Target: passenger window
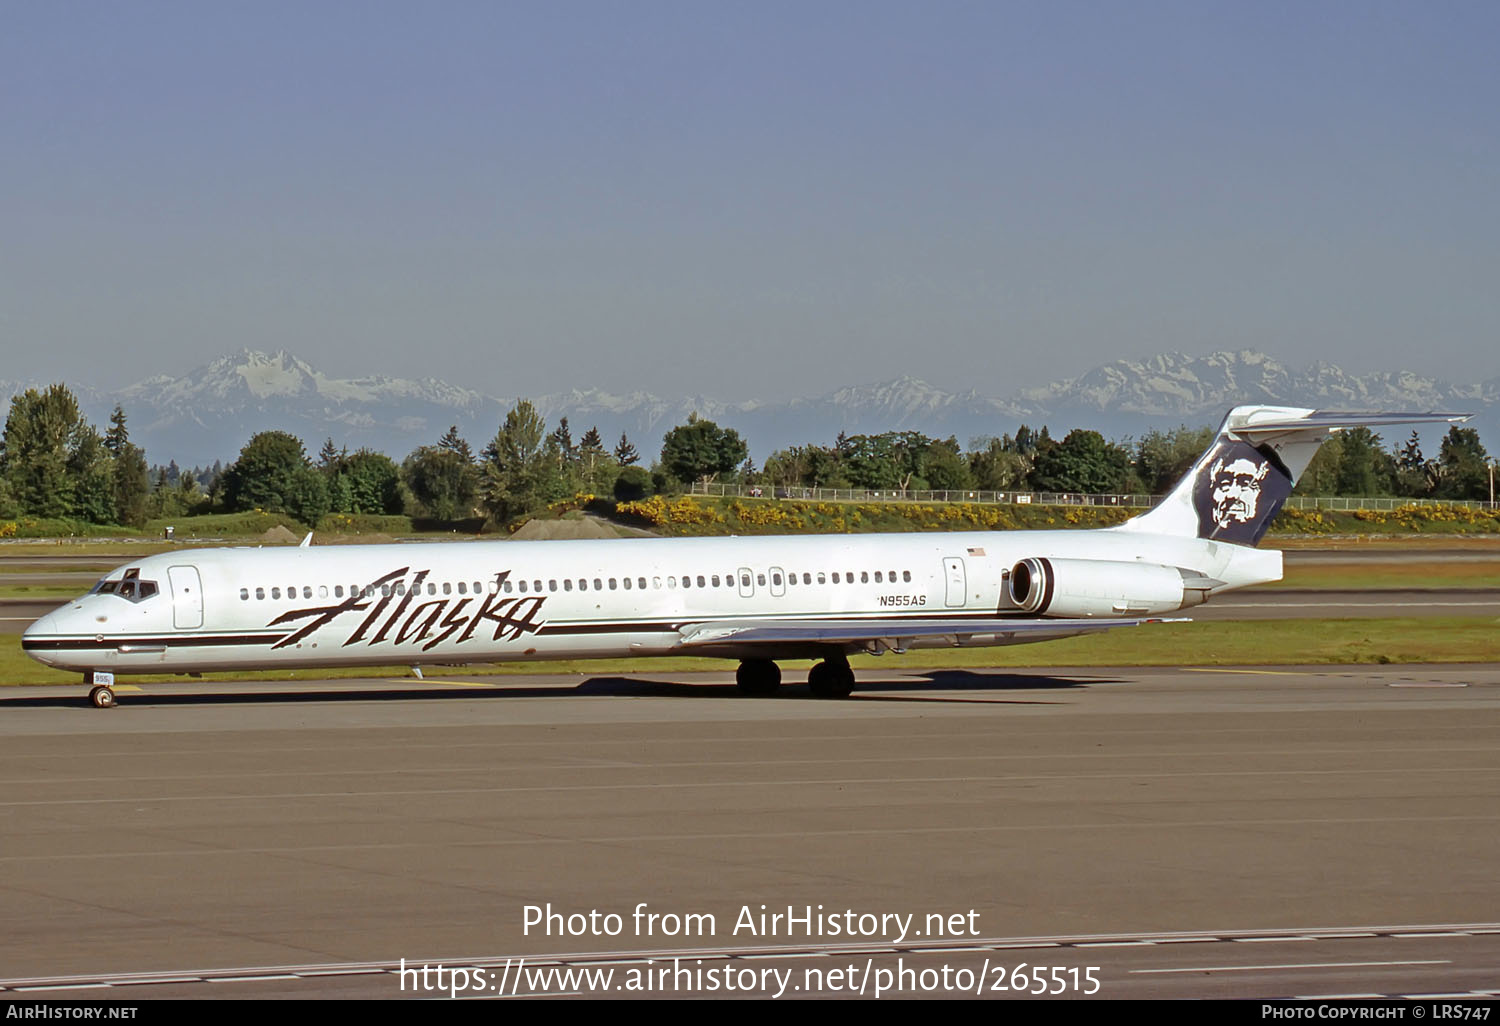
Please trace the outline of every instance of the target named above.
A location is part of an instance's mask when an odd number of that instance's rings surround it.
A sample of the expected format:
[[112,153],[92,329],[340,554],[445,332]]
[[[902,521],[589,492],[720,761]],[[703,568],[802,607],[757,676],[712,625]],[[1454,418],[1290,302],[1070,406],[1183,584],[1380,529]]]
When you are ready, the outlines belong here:
[[647,580],[644,576],[637,579],[637,585],[639,590],[645,590],[647,587]]
[[523,579],[518,582],[519,586],[519,591],[524,594],[528,591],[527,582]]
[[773,573],[772,580],[773,585],[779,587],[783,585],[783,579],[781,573]]
[[505,593],[511,593],[512,589],[512,585],[511,581],[507,580],[503,584],[503,589]]
[[264,600],[265,598],[264,589],[261,587],[257,587],[255,590],[255,596],[257,600]]
[[329,588],[325,585],[320,585],[318,589],[318,594],[320,598],[327,598],[329,594]]
[[246,588],[241,588],[239,592],[240,598],[243,602],[249,599],[249,590]]
[[312,599],[312,590],[311,586],[303,586],[303,597],[306,599]]
[[466,582],[458,582],[457,586],[458,594],[463,595],[467,594],[467,586]]
[[609,590],[617,590],[617,578],[609,578]]
[[632,579],[625,577],[622,582],[625,590],[632,590]]
[[802,575],[802,581],[804,585],[808,585],[812,584],[812,577],[810,573],[804,572]]
[[721,586],[721,579],[719,575],[713,575],[711,579],[712,586],[716,588]]
[[603,590],[603,583],[601,579],[596,578],[593,582],[594,588],[596,590]]
[[861,583],[869,583],[869,571],[862,571],[860,575],[860,579]]
[[572,591],[572,583],[571,579],[564,579],[563,583],[563,587],[565,591]]
[[758,585],[762,587],[766,586],[766,577],[764,573],[757,573],[756,577]]
[[342,598],[344,593],[344,589],[342,585],[336,585],[334,589],[334,596],[337,597]]
[[908,569],[908,571],[903,571],[903,581],[909,583],[911,580],[911,573]]
[[701,575],[696,578],[697,587],[702,588],[706,586],[705,577]]
[[558,589],[557,581],[549,578],[548,583],[548,588],[549,592],[556,592]]
[[279,600],[281,596],[280,595],[280,587],[273,587],[271,590],[271,596],[273,600]]
[[840,583],[840,574],[837,572],[833,572],[831,576],[832,583],[836,584]]
[[875,583],[882,583],[882,572],[876,571],[874,575]]
[[676,587],[677,580],[675,576],[667,576],[667,586],[669,590],[677,588]]
[[652,579],[653,587],[659,590],[662,586],[662,579],[659,577],[653,577]]

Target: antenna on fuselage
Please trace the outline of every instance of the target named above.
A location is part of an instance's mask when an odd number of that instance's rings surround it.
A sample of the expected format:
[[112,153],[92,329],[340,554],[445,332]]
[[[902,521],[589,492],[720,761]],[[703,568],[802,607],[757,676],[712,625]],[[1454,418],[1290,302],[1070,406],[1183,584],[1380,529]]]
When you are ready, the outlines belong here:
[[309,547],[313,536],[313,532],[309,532],[297,547],[304,548]]

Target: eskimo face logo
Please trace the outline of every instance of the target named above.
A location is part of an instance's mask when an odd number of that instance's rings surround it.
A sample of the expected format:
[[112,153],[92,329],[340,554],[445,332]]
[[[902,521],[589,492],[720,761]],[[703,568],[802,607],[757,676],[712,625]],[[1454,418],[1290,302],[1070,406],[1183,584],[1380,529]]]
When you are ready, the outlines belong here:
[[1270,468],[1269,463],[1242,457],[1229,461],[1220,456],[1210,467],[1210,496],[1213,504],[1210,514],[1219,530],[1250,523],[1255,519],[1259,505],[1262,485]]
[[1194,485],[1193,500],[1198,519],[1199,537],[1239,543],[1256,544],[1291,492],[1291,477],[1270,447],[1256,448],[1244,442],[1226,439],[1220,442],[1200,466]]

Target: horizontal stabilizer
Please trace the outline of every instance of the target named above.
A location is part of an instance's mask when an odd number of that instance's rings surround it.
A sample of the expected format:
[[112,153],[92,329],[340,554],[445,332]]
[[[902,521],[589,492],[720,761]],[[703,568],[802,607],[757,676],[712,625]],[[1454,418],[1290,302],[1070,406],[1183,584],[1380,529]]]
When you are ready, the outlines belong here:
[[1244,421],[1229,428],[1230,433],[1241,436],[1261,438],[1268,435],[1290,432],[1331,431],[1357,427],[1377,428],[1396,425],[1458,423],[1469,419],[1469,414],[1435,413],[1312,411],[1303,416],[1289,418],[1272,415],[1268,418],[1247,417]]

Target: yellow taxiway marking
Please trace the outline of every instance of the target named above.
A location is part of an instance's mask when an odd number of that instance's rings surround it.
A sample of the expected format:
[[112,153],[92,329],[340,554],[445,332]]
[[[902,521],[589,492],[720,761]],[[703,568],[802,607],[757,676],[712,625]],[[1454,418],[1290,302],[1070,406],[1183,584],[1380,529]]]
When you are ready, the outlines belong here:
[[112,686],[112,690],[119,691],[138,692],[144,690],[140,685],[117,684]]
[[407,684],[413,683],[422,684],[434,684],[451,686],[480,687],[486,688],[499,686],[499,685],[486,682],[456,681],[425,678],[406,677],[408,678],[388,678],[387,682]]
[[1218,673],[1237,674],[1264,675],[1299,676],[1310,675],[1309,671],[1277,671],[1246,669],[1235,669],[1204,667],[1184,667],[1183,669],[1188,672]]

